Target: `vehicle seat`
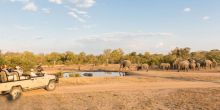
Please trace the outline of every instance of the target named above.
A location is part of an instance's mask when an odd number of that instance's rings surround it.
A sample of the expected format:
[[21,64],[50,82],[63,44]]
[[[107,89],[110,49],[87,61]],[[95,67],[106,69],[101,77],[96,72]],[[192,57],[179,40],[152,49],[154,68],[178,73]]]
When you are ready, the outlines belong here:
[[9,72],[6,70],[2,70],[3,73],[4,71],[7,77],[7,80],[10,81],[14,81],[19,80],[19,73],[15,71],[13,72]]
[[27,79],[26,76],[20,76],[20,80],[24,80]]

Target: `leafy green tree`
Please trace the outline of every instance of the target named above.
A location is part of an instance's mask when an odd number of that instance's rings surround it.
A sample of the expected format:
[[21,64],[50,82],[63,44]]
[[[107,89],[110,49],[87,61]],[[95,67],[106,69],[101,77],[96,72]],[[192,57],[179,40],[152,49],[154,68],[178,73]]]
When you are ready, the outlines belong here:
[[60,54],[56,52],[53,52],[47,55],[46,56],[47,62],[50,64],[57,65],[55,64],[60,64],[61,62],[61,56],[62,58],[61,54]]
[[116,64],[114,63],[118,63],[122,60],[124,53],[122,49],[115,49],[117,50],[113,50],[110,55],[110,62]]
[[220,51],[216,49],[217,50],[212,50],[206,53],[206,55],[205,55],[207,59],[212,60],[217,60],[215,61],[220,62]]
[[185,48],[176,48],[173,50],[171,52],[172,55],[176,56],[176,58],[186,59],[184,60],[186,60],[190,58],[190,51],[191,49],[187,47]]

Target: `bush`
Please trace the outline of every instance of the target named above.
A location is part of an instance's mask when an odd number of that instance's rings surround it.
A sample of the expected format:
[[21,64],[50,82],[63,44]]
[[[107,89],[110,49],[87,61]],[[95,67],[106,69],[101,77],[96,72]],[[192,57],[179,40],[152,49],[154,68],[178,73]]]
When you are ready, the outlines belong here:
[[62,72],[58,72],[54,74],[56,75],[60,78],[62,78],[64,73]]

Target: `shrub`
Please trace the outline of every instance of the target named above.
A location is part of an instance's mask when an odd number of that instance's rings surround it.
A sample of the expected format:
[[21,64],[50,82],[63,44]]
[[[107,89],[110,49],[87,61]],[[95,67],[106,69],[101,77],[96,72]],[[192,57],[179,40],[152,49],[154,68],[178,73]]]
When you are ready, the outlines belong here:
[[62,78],[64,73],[62,72],[59,72],[55,73],[59,78]]

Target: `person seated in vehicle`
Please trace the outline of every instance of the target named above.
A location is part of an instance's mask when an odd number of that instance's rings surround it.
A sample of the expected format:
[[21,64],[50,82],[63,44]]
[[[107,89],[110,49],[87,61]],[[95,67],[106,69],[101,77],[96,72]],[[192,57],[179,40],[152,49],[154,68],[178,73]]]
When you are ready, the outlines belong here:
[[0,82],[2,83],[7,82],[7,77],[5,72],[1,70],[0,73]]
[[34,69],[29,70],[31,71],[30,74],[31,77],[37,77],[36,72],[35,74]]
[[17,72],[18,72],[19,75],[22,76],[23,72],[22,68],[20,66],[16,66],[14,71]]
[[[18,72],[13,71],[13,69],[12,68],[7,66],[8,65],[4,65],[2,71],[0,72],[4,72],[6,74],[8,81],[11,80],[15,81],[13,80],[19,80],[19,76]],[[16,77],[15,78],[15,76],[16,76]]]
[[8,72],[10,73],[14,71],[14,69],[10,66],[8,66],[7,69]]
[[44,72],[43,74],[44,69],[42,68],[42,64],[39,64],[36,68],[37,73],[35,74],[38,76],[44,76]]

